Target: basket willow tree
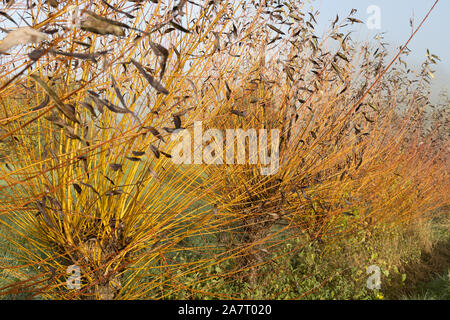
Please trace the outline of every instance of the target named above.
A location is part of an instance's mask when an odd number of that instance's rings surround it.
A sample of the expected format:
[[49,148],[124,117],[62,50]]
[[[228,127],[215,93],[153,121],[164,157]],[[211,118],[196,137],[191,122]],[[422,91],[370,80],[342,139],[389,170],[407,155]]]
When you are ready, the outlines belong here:
[[[118,1],[114,6],[106,2],[69,1],[49,6],[42,2],[7,15],[14,23],[20,13],[33,28],[23,27],[10,32],[2,44],[2,49],[11,51],[2,64],[4,80],[1,85],[2,123],[2,141],[7,143],[1,189],[2,236],[10,246],[1,262],[2,277],[10,283],[3,288],[3,294],[25,293],[50,298],[95,298],[100,299],[146,297],[163,297],[168,292],[180,290],[175,278],[193,272],[215,262],[213,256],[193,261],[177,261],[177,254],[184,251],[182,240],[212,228],[209,201],[209,185],[201,168],[173,165],[169,151],[171,128],[177,128],[187,113],[201,112],[203,96],[197,92],[197,82],[210,65],[215,48],[215,34],[222,32],[237,8],[238,3],[212,1],[203,5],[186,5],[186,1],[167,3]],[[66,288],[67,269],[81,272],[81,286],[70,291]],[[37,43],[32,46],[20,47],[18,52],[16,46],[24,43]],[[12,265],[10,259],[19,264]]]

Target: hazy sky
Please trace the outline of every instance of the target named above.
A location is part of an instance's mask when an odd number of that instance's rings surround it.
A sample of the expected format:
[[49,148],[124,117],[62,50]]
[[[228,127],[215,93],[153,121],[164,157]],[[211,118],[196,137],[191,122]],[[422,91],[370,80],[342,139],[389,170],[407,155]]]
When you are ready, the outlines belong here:
[[[359,25],[355,27],[359,34],[354,34],[352,38],[363,40],[372,38],[376,33],[385,32],[385,41],[395,45],[395,50],[411,36],[410,18],[414,16],[415,26],[419,24],[436,0],[313,0],[313,6],[321,12],[318,22],[321,27],[329,26],[330,21],[334,20],[337,13],[341,17],[346,17],[352,8],[358,9],[356,17],[365,22],[369,19],[370,14],[367,13],[367,7],[375,5],[380,8],[381,18],[381,30],[368,30],[367,25]],[[450,0],[440,0],[427,22],[412,41],[408,47],[412,52],[406,60],[413,66],[419,66],[424,60],[427,47],[434,54],[438,55],[442,60],[436,68],[436,77],[434,81],[433,94],[436,96],[442,87],[446,87],[450,94]]]
[[[366,23],[371,15],[366,10],[371,6],[378,6],[380,10],[381,29],[368,30],[367,25],[354,24],[354,29],[358,32],[351,35],[355,39],[363,40],[372,39],[375,34],[385,32],[385,41],[391,44],[392,54],[398,52],[398,47],[408,39],[411,33],[410,18],[414,16],[415,26],[419,24],[436,0],[312,0],[313,7],[320,11],[318,22],[319,26],[317,30],[321,32],[327,30],[337,13],[342,18],[348,15],[352,7],[358,10],[355,16]],[[440,0],[437,6],[423,27],[412,41],[408,47],[412,52],[406,60],[411,68],[418,68],[425,59],[426,48],[430,49],[431,53],[438,55],[442,60],[436,68],[436,77],[433,82],[433,94],[435,98],[444,86],[450,92],[450,0]],[[9,21],[4,19],[8,25]]]

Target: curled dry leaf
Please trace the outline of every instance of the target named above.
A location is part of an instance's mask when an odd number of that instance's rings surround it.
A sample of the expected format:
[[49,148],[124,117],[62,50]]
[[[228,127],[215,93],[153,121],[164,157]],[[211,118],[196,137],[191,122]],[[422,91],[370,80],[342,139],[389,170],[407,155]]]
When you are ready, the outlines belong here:
[[157,138],[164,142],[166,141],[164,139],[158,130],[153,127],[149,126],[145,127],[144,128],[144,129],[148,129],[152,134],[153,135]]
[[100,196],[99,192],[91,185],[87,183],[80,182],[81,184],[90,188],[95,193],[99,196]]
[[131,161],[136,162],[141,161],[141,158],[135,157],[129,157],[127,156],[126,158]]
[[118,36],[124,36],[125,34],[123,27],[126,27],[126,25],[100,16],[90,11],[86,11],[87,17],[82,21],[80,26],[82,30],[92,32],[98,34],[105,35],[110,34]]
[[173,21],[170,21],[170,24],[176,29],[185,33],[189,33],[191,32],[182,26]]
[[147,73],[142,65],[138,62],[133,59],[131,59],[131,62],[135,65],[138,70],[146,79],[152,87],[156,89],[159,93],[162,93],[166,95],[170,93],[169,92],[161,83],[154,79],[151,75]]
[[37,107],[30,109],[33,111],[39,110],[46,107],[48,104],[50,100],[49,96],[47,95],[46,94],[44,101],[42,101]]
[[160,62],[159,62],[161,70],[160,73],[160,78],[161,80],[166,70],[167,60],[169,55],[169,51],[166,48],[159,44],[152,42],[150,42],[150,47],[151,45],[152,50],[155,54],[156,55],[161,58]]
[[21,27],[8,33],[6,37],[1,41],[0,46],[0,53],[6,53],[10,49],[18,45],[22,44],[35,43],[39,43],[47,39],[47,35],[34,29],[30,27]]
[[234,114],[241,117],[245,117],[245,116],[244,112],[237,110],[233,109],[230,111],[233,115]]
[[179,115],[173,115],[173,119],[175,127],[175,129],[180,129],[181,127],[181,119]]
[[267,24],[268,27],[279,34],[284,35],[285,35],[285,33],[279,29],[273,26],[274,25]]
[[17,26],[19,27],[19,25],[17,23],[10,15],[3,11],[0,11],[0,15],[4,16],[5,17],[12,22]]
[[124,194],[125,192],[123,190],[119,189],[113,189],[115,190],[110,190],[106,192],[105,193],[106,196],[111,196]]
[[82,188],[76,183],[74,183],[73,186],[77,193],[80,194],[81,194],[82,190]]
[[69,119],[74,122],[79,123],[78,119],[76,117],[75,111],[67,105],[64,104],[60,99],[54,90],[47,85],[43,80],[36,75],[33,74],[29,76],[32,77],[46,92],[54,102],[55,102],[58,109],[60,111]]
[[155,146],[151,145],[150,144],[150,148],[151,150],[158,159],[160,158],[160,151]]
[[110,168],[114,171],[122,170],[122,165],[120,164],[112,163],[111,165],[110,163]]
[[168,158],[172,158],[171,154],[165,153],[167,152],[159,151],[160,153],[164,155],[164,156]]
[[81,105],[85,107],[91,114],[93,118],[96,118],[97,116],[92,105],[88,103],[84,102],[81,102]]

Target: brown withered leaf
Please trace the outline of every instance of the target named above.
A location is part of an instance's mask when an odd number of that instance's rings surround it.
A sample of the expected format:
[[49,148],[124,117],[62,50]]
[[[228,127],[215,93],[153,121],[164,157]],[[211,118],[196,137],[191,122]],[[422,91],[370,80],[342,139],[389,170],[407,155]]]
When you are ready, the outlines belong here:
[[135,157],[130,157],[126,156],[127,159],[131,161],[136,162],[141,161],[141,158]]
[[169,55],[169,51],[164,47],[161,45],[150,41],[150,45],[154,53],[159,57],[160,57],[160,61],[159,62],[161,70],[160,73],[160,78],[161,80],[166,70],[167,60]]
[[115,173],[115,171],[122,170],[122,165],[120,164],[112,163],[111,165],[110,163],[110,167]]
[[103,107],[107,107],[110,111],[117,113],[125,114],[126,113],[130,113],[131,111],[125,108],[121,108],[112,104],[108,100],[100,98],[98,94],[91,90],[87,90],[90,96],[94,101],[97,105],[98,107],[102,107],[98,109],[102,112],[103,108]]
[[142,128],[147,129],[153,134],[151,135],[153,135],[157,138],[164,142],[166,141],[164,139],[158,130],[151,126],[147,126]]
[[370,123],[376,122],[375,121],[371,119],[367,116],[365,112],[363,112],[363,115],[367,122],[368,121]]
[[119,100],[124,108],[128,109],[122,94],[121,93],[119,89],[115,79],[113,75],[111,75],[111,79],[113,87]]
[[108,180],[112,185],[115,185],[114,181],[107,176],[103,174],[102,174],[104,178]]
[[188,30],[182,26],[173,21],[168,22],[176,29],[185,33],[190,33],[192,32]]
[[65,135],[70,138],[75,140],[79,140],[82,141],[81,137],[74,132],[74,129],[68,126],[64,128],[65,130]]
[[169,154],[165,152],[161,151],[159,151],[160,153],[164,155],[164,156],[168,158],[172,158],[173,157]]
[[106,51],[104,52],[89,53],[67,52],[52,50],[49,51],[49,52],[59,55],[75,58],[83,60],[90,60],[95,63],[97,63],[97,57],[98,57],[107,53]]
[[279,29],[270,24],[267,24],[268,27],[274,31],[282,35],[285,35],[285,33]]
[[47,93],[44,99],[38,106],[31,109],[33,111],[39,110],[46,107],[48,104],[50,100],[50,98],[49,97]]
[[168,50],[163,46],[161,45],[150,41],[150,44],[151,48],[155,54],[156,55],[160,57],[167,57],[169,54]]
[[123,190],[119,189],[113,189],[115,190],[110,190],[106,192],[105,193],[106,196],[111,196],[124,194],[125,192]]
[[81,194],[82,190],[82,188],[76,183],[74,183],[73,186],[77,193],[80,194]]
[[244,112],[238,110],[232,109],[231,109],[230,113],[231,111],[231,113],[241,117],[245,117],[245,116]]
[[46,50],[40,49],[36,49],[34,50],[28,54],[29,58],[34,61],[36,61],[44,55],[45,51]]
[[101,99],[102,103],[104,103],[104,107],[105,106],[111,111],[115,113],[123,114],[132,113],[129,109],[125,108],[122,108],[115,105],[104,99]]
[[340,52],[336,53],[336,56],[347,62],[349,62],[348,58],[347,58],[343,53]]
[[226,93],[227,100],[230,100],[232,91],[230,87],[229,86],[227,81],[225,81]]
[[96,189],[91,185],[87,183],[81,182],[80,182],[81,184],[88,187],[92,190],[99,196],[100,196],[100,195]]
[[132,151],[132,154],[135,156],[139,157],[145,155],[145,152],[143,151]]
[[75,114],[72,109],[67,107],[60,99],[54,90],[48,86],[45,82],[36,75],[33,74],[29,76],[32,77],[46,92],[50,97],[56,104],[57,108],[70,120],[79,124],[79,122]]
[[87,19],[83,20],[80,25],[81,29],[87,31],[92,32],[98,34],[105,35],[110,34],[118,36],[124,36],[125,34],[123,29],[128,27],[126,24],[102,17],[88,10],[85,10],[85,14],[87,15]]
[[97,116],[92,105],[88,103],[84,102],[81,102],[81,105],[85,107],[91,114],[93,118],[97,118]]
[[138,62],[133,59],[131,59],[131,62],[135,65],[138,70],[145,78],[154,89],[158,92],[166,95],[169,94],[169,91],[158,81],[153,78],[153,76],[152,76],[146,72],[143,66]]
[[155,146],[151,145],[150,144],[150,149],[159,160],[160,157],[160,151]]
[[180,129],[181,127],[181,120],[180,116],[176,115],[173,115],[173,120],[175,127],[175,129]]
[[19,27],[19,25],[17,23],[10,15],[3,11],[0,11],[0,15],[4,16],[5,17],[12,22],[17,26]]
[[349,20],[351,22],[353,23],[351,24],[356,23],[363,24],[364,22],[360,20],[355,18],[350,17],[346,19]]
[[341,80],[341,81],[345,82],[345,78],[344,77],[343,72],[339,66],[333,62],[331,63],[333,70],[334,68],[334,70],[338,75]]

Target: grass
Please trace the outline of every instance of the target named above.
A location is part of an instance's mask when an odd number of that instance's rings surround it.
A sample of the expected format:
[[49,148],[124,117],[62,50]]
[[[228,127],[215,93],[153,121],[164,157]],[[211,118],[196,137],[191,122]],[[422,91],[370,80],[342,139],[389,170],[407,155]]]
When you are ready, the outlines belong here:
[[[328,247],[320,244],[307,244],[306,239],[285,243],[278,253],[280,257],[267,265],[259,267],[257,284],[252,284],[232,276],[224,277],[227,272],[234,269],[229,261],[210,267],[202,271],[181,276],[178,281],[188,286],[192,284],[189,290],[179,290],[169,294],[172,286],[155,288],[148,296],[149,298],[161,293],[170,299],[265,299],[269,297],[279,299],[357,299],[368,300],[391,299],[424,300],[449,300],[449,264],[448,245],[450,238],[447,219],[434,219],[431,225],[416,225],[402,235],[394,233],[392,238],[386,238],[384,233],[374,237],[362,246],[357,244],[358,240],[352,236],[342,239],[335,244],[336,250],[323,250]],[[369,290],[366,286],[367,276],[364,269],[371,264],[381,265],[382,269],[382,290]],[[12,263],[17,258],[7,253],[16,250],[8,241],[2,240],[0,244],[3,254],[2,260],[20,267],[20,262]],[[193,237],[179,247],[201,247],[207,244],[204,237]],[[192,253],[183,250],[166,258],[181,261],[192,261]],[[23,293],[5,295],[2,299],[31,299],[31,294]],[[1,285],[27,278],[10,275],[7,281],[2,280]],[[215,247],[219,244],[214,236],[207,242]],[[5,235],[15,236],[3,227],[1,232]],[[27,274],[31,271],[20,268],[21,274]],[[27,243],[15,237],[23,245]],[[301,247],[293,253],[290,250]],[[385,248],[396,248],[390,251]],[[198,279],[206,279],[202,283]]]
[[416,293],[412,295],[403,297],[406,300],[450,300],[450,281],[448,272],[440,275],[438,274],[434,275],[434,279],[429,282],[422,285],[416,289]]

